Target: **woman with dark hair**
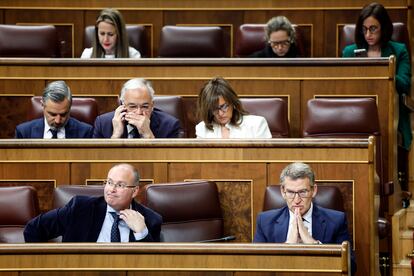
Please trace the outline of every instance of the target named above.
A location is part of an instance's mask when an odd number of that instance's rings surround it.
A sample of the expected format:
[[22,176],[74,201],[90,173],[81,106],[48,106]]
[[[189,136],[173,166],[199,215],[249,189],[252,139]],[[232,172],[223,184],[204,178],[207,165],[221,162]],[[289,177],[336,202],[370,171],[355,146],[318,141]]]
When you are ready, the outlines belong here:
[[361,12],[356,25],[355,34],[355,44],[347,46],[343,51],[343,57],[354,57],[356,49],[365,49],[368,57],[388,57],[392,55],[396,56],[396,72],[395,77],[396,89],[400,97],[398,130],[402,134],[403,146],[407,151],[410,147],[412,139],[412,135],[409,110],[403,105],[401,96],[405,94],[410,94],[411,84],[411,68],[409,55],[405,44],[392,41],[391,38],[393,31],[393,25],[389,16],[384,6],[378,3],[372,3],[365,6]]
[[228,82],[220,77],[215,77],[208,82],[202,89],[199,94],[198,101],[198,115],[201,121],[196,127],[196,134],[197,138],[272,138],[266,119],[260,116],[250,115],[244,109],[237,95]]
[[256,52],[248,57],[269,58],[297,57],[298,53],[296,45],[296,32],[290,21],[284,16],[278,16],[270,19],[267,23],[265,30],[267,44],[264,49]]
[[93,41],[93,47],[84,49],[81,58],[140,58],[141,56],[139,52],[134,48],[129,46],[128,37],[123,17],[119,11],[115,9],[103,9],[101,12],[96,21],[95,28],[95,37]]

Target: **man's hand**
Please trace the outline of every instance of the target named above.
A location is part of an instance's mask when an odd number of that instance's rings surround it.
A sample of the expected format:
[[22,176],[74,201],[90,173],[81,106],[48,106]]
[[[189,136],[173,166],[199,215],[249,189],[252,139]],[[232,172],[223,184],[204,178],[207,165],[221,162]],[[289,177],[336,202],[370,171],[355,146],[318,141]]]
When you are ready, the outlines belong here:
[[295,211],[295,220],[297,224],[297,226],[299,237],[302,243],[307,244],[313,244],[318,242],[309,234],[308,230],[305,226],[303,222],[303,219],[298,208]]
[[295,209],[295,219],[290,222],[290,230],[287,238],[286,243],[299,243],[299,236],[298,225],[296,217],[297,217],[296,212],[299,209]]
[[120,138],[122,135],[124,131],[124,126],[126,111],[126,109],[124,105],[120,105],[115,111],[113,119],[112,118],[113,132],[111,138]]
[[150,128],[150,115],[149,111],[144,111],[142,115],[134,113],[126,113],[125,118],[126,121],[131,125],[135,126],[137,129],[142,138],[154,138],[154,136]]
[[134,210],[130,209],[126,209],[121,211],[120,212],[120,217],[128,226],[133,232],[138,233],[142,232],[146,227],[145,220],[145,218],[138,212]]

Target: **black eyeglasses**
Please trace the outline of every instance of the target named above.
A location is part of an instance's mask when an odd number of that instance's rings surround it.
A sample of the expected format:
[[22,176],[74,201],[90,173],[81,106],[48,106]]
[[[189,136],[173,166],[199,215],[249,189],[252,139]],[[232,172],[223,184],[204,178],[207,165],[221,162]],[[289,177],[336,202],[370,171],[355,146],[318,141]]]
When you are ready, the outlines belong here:
[[311,197],[311,191],[306,189],[303,190],[297,191],[297,192],[289,190],[285,190],[284,193],[286,197],[286,198],[290,199],[294,199],[297,194],[300,198],[307,198]]
[[280,46],[284,47],[288,47],[291,43],[289,40],[279,41],[273,41],[269,40],[268,42],[271,46],[272,47],[276,47]]
[[371,25],[373,26],[365,27],[367,26],[362,26],[362,33],[365,34],[369,31],[370,34],[373,34],[377,32],[380,28],[379,26]]
[[115,182],[110,179],[104,181],[104,185],[107,185],[112,188],[120,189],[133,188],[138,187],[134,185],[129,185],[124,182]]
[[226,103],[223,104],[219,106],[215,109],[213,110],[213,114],[218,114],[220,110],[221,111],[225,113],[226,112],[227,112],[230,106]]

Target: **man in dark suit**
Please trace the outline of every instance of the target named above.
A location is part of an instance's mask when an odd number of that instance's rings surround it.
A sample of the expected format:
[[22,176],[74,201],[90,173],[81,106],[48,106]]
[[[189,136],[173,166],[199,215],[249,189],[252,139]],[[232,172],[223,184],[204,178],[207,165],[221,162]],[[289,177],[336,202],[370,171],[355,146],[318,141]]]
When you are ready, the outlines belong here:
[[[281,193],[287,204],[284,208],[270,210],[260,213],[257,219],[257,224],[254,242],[287,243],[323,244],[330,243],[340,244],[344,241],[349,241],[346,216],[343,212],[324,208],[312,203],[312,199],[314,198],[317,192],[317,186],[314,182],[315,178],[313,171],[307,164],[301,163],[293,163],[284,168],[280,175]],[[352,270],[355,270],[354,258],[352,256]]]
[[44,116],[41,118],[22,123],[16,127],[15,134],[15,138],[91,138],[93,133],[93,127],[90,125],[70,117],[70,110],[72,102],[72,95],[70,90],[64,81],[55,81],[48,84],[43,91],[42,104]]
[[181,137],[183,132],[178,119],[154,107],[153,99],[154,97],[154,90],[149,82],[140,78],[136,78],[128,81],[123,85],[119,98],[120,102],[120,106],[114,111],[96,117],[93,138],[176,138]]
[[62,235],[62,242],[133,242],[137,241],[154,242],[160,241],[160,233],[162,221],[162,217],[154,211],[140,204],[133,199],[138,195],[139,187],[139,175],[137,170],[132,166],[128,164],[118,164],[111,168],[108,174],[104,189],[104,197],[75,196],[64,207],[52,210],[29,221],[24,230],[25,242],[44,242]]

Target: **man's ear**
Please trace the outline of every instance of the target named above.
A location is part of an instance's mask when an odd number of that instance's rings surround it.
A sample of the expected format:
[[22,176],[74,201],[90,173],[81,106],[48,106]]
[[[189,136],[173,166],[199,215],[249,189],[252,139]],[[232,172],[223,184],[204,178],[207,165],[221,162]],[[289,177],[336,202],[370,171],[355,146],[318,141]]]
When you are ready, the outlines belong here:
[[282,197],[286,200],[284,190],[284,186],[282,185],[280,185],[280,189]]
[[316,196],[317,192],[317,186],[315,183],[313,187],[313,191],[312,198],[314,198]]
[[135,186],[137,187],[133,188],[134,190],[132,194],[132,198],[135,198],[138,194],[139,190],[139,186]]

